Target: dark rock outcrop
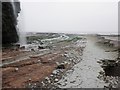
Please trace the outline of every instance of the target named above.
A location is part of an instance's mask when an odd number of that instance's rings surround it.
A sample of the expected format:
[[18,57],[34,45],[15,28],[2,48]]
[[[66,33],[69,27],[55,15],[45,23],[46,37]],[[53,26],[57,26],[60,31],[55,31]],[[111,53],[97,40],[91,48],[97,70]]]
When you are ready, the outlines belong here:
[[[2,44],[3,46],[8,45],[10,45],[17,42],[19,40],[17,32],[17,27],[16,29],[17,22],[18,12],[19,14],[21,9],[20,8],[20,2],[12,2],[14,3],[8,2],[2,2]],[[14,4],[14,8],[13,6]]]

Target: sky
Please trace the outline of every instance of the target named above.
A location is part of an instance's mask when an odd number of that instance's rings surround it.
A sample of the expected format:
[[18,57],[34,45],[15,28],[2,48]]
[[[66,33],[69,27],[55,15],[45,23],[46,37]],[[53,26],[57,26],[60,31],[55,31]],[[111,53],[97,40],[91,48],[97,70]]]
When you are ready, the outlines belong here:
[[64,33],[105,33],[118,33],[118,0],[19,0],[22,2],[21,5],[21,9],[22,9],[18,19],[19,21],[19,29],[23,31],[30,32],[45,32]]

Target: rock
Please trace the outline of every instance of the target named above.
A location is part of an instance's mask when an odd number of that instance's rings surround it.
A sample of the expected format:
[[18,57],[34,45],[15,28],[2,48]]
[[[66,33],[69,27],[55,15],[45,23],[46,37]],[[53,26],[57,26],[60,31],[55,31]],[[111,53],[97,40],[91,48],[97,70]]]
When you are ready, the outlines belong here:
[[50,79],[49,78],[48,83],[51,83]]
[[55,79],[55,82],[58,82],[58,79]]
[[52,44],[52,42],[49,43]]
[[51,83],[50,79],[48,77],[44,78],[46,79],[48,83]]
[[[2,15],[2,31],[1,29],[2,33],[2,45],[4,46],[8,46],[12,44],[17,42],[19,40],[17,32],[17,27],[16,29],[17,21],[18,13],[19,13],[21,9],[20,8],[20,2],[19,1],[15,2],[14,0],[13,4],[10,2],[2,2],[2,10],[0,12]],[[12,5],[14,5],[14,9],[13,6]]]
[[38,62],[41,62],[41,60],[38,60]]
[[64,56],[68,58],[70,56],[68,54],[64,54]]
[[31,83],[27,84],[30,86],[31,86]]
[[50,76],[52,77],[55,76],[51,74]]
[[15,71],[18,71],[19,69],[20,68],[15,68]]
[[66,61],[64,61],[64,64],[68,64],[68,62]]
[[70,81],[70,83],[75,83],[77,81],[73,80],[75,81]]
[[25,49],[25,46],[21,46],[20,49]]
[[35,86],[38,84],[34,83]]
[[29,78],[29,81],[31,81],[31,78]]
[[55,68],[58,69],[65,69],[65,65],[61,64],[62,65],[59,65]]
[[71,57],[69,60],[70,61],[72,61]]
[[16,46],[15,44],[16,48],[20,48],[20,44],[16,44]]
[[45,84],[42,80],[41,84],[44,86],[45,86]]
[[38,49],[46,49],[44,47],[40,46],[38,46]]
[[33,49],[30,50],[35,52],[35,50]]
[[52,73],[52,74],[57,75],[57,74],[59,71],[58,70],[54,70]]
[[101,61],[97,61],[97,63],[101,64],[102,62]]
[[49,80],[49,78],[47,77],[44,79]]
[[55,63],[58,65],[60,65],[60,63],[58,62]]

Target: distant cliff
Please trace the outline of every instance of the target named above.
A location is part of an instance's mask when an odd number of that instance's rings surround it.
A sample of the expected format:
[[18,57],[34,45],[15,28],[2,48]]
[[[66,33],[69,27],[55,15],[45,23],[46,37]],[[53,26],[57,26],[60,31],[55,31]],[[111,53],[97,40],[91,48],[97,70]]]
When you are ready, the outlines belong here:
[[12,2],[14,3],[8,2],[2,2],[2,44],[3,46],[13,44],[11,43],[15,43],[20,39],[18,37],[16,25],[17,25],[17,21],[18,13],[20,13],[20,9],[21,11],[20,6],[20,2]]

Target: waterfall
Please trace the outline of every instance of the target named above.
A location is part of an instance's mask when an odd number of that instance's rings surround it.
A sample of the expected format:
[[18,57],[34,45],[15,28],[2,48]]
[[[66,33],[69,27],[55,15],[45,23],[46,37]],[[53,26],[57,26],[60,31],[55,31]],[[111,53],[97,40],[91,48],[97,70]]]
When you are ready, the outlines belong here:
[[[20,13],[18,18],[19,22],[18,21],[19,34],[19,41],[21,46],[25,46],[26,44],[26,34],[24,24],[25,26],[24,21],[24,19],[23,8]],[[21,7],[22,9],[22,4]]]
[[13,13],[16,19],[17,16],[16,13],[16,9],[14,4],[14,0],[11,0],[11,4],[13,9]]
[[[16,29],[19,36],[19,40],[20,46],[25,46],[26,44],[26,34],[23,27],[24,27],[23,20],[23,10],[21,10],[21,11],[18,16],[18,18],[17,18],[16,8],[15,7],[15,3],[14,2],[16,1],[12,0],[11,0],[12,8],[13,6],[13,11],[15,18],[19,19],[18,20],[18,25],[16,25]],[[22,8],[22,5],[20,3],[21,7]]]

